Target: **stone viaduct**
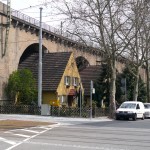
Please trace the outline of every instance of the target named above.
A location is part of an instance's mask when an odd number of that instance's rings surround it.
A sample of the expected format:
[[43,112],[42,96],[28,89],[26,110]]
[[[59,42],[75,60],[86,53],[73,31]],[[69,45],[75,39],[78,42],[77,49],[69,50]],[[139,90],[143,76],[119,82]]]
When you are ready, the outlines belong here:
[[[15,70],[17,70],[19,62],[20,62],[21,58],[25,57],[26,54],[38,51],[39,43],[39,36],[38,38],[39,31],[39,21],[35,20],[35,19],[23,14],[20,12],[13,10],[11,10],[11,22],[9,30],[8,42],[6,43],[5,44],[6,38],[7,9],[6,5],[0,2],[0,50],[1,54],[0,61],[0,100],[4,102],[5,98],[3,90],[10,74]],[[88,61],[89,65],[97,65],[97,62],[101,60],[103,57],[103,53],[94,48],[93,48],[89,46],[88,47],[82,44],[76,42],[75,38],[72,37],[65,33],[62,33],[58,30],[47,25],[43,23],[42,27],[43,47],[43,51],[51,52],[55,52],[70,51],[74,52],[75,58],[77,58],[81,57]],[[117,68],[120,69],[125,65],[123,63],[119,62],[118,61]],[[6,45],[7,45],[6,54],[2,57]]]

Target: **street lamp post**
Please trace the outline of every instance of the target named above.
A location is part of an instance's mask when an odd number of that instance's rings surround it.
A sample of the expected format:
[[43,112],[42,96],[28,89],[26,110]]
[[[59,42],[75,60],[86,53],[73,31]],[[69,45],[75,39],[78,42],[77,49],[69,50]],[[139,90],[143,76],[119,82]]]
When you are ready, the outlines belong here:
[[40,23],[39,38],[39,61],[38,76],[38,105],[40,108],[42,101],[42,9],[44,8],[40,8]]

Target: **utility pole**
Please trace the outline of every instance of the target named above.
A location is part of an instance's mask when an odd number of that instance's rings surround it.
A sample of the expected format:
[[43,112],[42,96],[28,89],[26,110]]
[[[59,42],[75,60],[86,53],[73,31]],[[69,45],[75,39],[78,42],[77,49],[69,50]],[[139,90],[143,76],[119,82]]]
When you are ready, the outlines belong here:
[[92,119],[92,100],[93,88],[93,81],[91,79],[90,88],[90,119]]
[[42,9],[44,9],[40,7],[40,23],[39,38],[39,63],[38,78],[38,106],[41,107],[42,99]]
[[61,20],[61,36],[62,34],[63,22]]
[[6,25],[6,29],[5,40],[4,50],[2,50],[2,57],[4,57],[5,56],[8,45],[8,41],[9,33],[11,22],[11,0],[7,0],[7,21],[5,27]]

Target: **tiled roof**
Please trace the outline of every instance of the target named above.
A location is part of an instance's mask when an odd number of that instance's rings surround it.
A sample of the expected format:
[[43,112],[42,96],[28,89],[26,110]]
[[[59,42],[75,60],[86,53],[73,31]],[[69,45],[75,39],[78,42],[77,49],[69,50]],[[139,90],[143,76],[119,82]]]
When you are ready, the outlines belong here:
[[84,95],[90,95],[90,87],[91,79],[94,83],[100,75],[101,70],[100,67],[101,66],[96,66],[92,65],[94,66],[89,66],[83,70],[78,73],[80,73],[81,81],[83,85],[84,91]]
[[[46,53],[43,55],[42,64],[42,90],[45,91],[56,91],[57,88],[59,84],[66,67],[67,64],[69,60],[71,53],[72,52],[61,52],[57,53]],[[31,70],[32,71],[35,78],[37,82],[37,86],[38,84],[38,60],[39,56],[38,53],[36,53],[31,55],[20,64],[19,65],[19,69],[27,68]]]

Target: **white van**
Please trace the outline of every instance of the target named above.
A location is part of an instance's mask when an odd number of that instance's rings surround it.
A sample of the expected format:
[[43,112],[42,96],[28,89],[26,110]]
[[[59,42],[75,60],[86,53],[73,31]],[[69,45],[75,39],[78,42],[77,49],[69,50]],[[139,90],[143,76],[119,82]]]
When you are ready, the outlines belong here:
[[116,110],[116,115],[115,113],[116,117],[116,120],[123,119],[127,119],[132,118],[133,120],[137,120],[135,119],[140,118],[144,120],[144,112],[145,114],[144,104],[142,102],[136,101],[125,101],[127,102],[123,102],[120,107]]

